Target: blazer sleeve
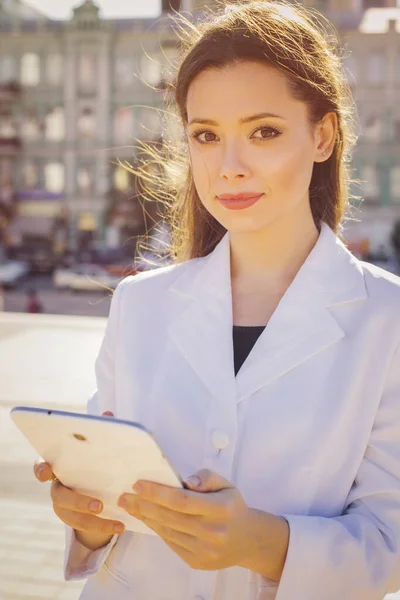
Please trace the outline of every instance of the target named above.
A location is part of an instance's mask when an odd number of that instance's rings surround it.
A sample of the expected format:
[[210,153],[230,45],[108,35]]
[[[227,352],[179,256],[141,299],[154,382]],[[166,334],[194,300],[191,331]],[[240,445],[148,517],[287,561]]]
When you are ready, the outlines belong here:
[[332,518],[305,516],[283,515],[290,527],[290,538],[286,562],[278,588],[276,600],[339,600],[381,600],[387,593],[396,592],[400,587],[400,347],[398,347],[392,360],[366,452],[346,502],[346,506],[341,516]]
[[[97,388],[88,401],[87,414],[100,415],[107,410],[115,413],[116,402],[115,393],[114,359],[119,327],[121,295],[129,277],[120,283],[113,294],[110,310],[105,332],[95,366]],[[69,580],[85,579],[98,572],[117,542],[120,535],[114,535],[108,545],[95,551],[90,551],[76,540],[75,533],[71,527],[66,526],[66,539],[64,559],[64,579]]]

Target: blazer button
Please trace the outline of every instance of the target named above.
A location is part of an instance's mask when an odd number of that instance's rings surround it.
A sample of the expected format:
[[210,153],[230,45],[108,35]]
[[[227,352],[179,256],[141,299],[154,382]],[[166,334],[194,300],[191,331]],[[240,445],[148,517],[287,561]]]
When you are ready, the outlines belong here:
[[228,435],[226,432],[219,430],[215,430],[212,435],[212,440],[214,445],[216,449],[220,450],[225,449],[228,445],[230,440]]

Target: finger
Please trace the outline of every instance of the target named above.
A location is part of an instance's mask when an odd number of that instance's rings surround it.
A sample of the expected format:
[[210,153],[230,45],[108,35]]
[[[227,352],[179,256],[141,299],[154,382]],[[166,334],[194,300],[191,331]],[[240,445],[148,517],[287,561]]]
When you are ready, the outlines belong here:
[[197,539],[193,536],[189,534],[180,532],[161,524],[157,521],[150,519],[143,519],[143,522],[163,539],[170,547],[175,546],[175,552],[181,555],[183,550],[193,557],[195,556],[196,550]]
[[51,487],[51,496],[53,503],[61,508],[79,513],[94,515],[100,514],[103,509],[103,504],[100,500],[76,492],[64,486],[58,481],[54,481]]
[[117,504],[131,515],[142,520],[150,520],[168,528],[180,532],[199,538],[204,537],[205,529],[203,523],[203,518],[196,515],[190,515],[175,511],[153,503],[129,494],[123,494]]
[[124,525],[120,522],[101,518],[93,515],[89,515],[65,509],[57,505],[53,505],[53,509],[56,515],[66,524],[76,530],[94,533],[100,533],[110,535],[123,533],[125,529]]
[[232,483],[215,472],[207,469],[202,469],[192,476],[186,479],[185,483],[189,485],[189,489],[194,489],[195,491],[208,492],[215,492],[220,491],[224,489],[230,489],[235,487]]
[[198,554],[196,550],[192,551],[172,542],[172,541],[163,538],[165,543],[170,547],[172,551],[176,554],[190,566],[195,569],[199,569],[199,566],[196,564],[196,566],[192,566],[196,562],[197,554]]
[[34,473],[37,479],[42,482],[48,481],[53,479],[54,474],[53,474],[51,466],[47,463],[39,459],[39,460],[35,462],[34,467]]
[[[175,511],[187,514],[204,516],[214,513],[219,504],[213,500],[213,494],[209,494],[199,493],[185,489],[181,489],[146,481],[140,481],[140,488],[139,497]],[[138,483],[133,486],[134,491],[138,490]]]

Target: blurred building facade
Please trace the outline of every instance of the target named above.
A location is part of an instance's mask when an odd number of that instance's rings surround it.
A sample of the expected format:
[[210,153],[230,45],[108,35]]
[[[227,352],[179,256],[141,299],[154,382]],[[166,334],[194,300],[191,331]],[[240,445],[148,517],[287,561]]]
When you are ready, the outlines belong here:
[[353,186],[352,193],[362,198],[361,205],[355,201],[351,219],[345,225],[345,236],[354,250],[360,254],[370,250],[375,253],[381,249],[389,253],[391,249],[390,239],[394,223],[400,219],[400,8],[396,4],[396,0],[305,0],[306,4],[313,6],[322,12],[335,24],[345,48],[344,63],[357,108],[356,132],[359,136],[353,159],[353,176],[361,182]]
[[[143,229],[143,212],[135,195],[135,181],[117,160],[135,162],[134,137],[150,143],[160,143],[163,97],[162,88],[178,52],[171,18],[103,20],[95,3],[87,0],[77,7],[69,21],[55,22],[15,0],[1,0],[0,5],[0,231],[9,244],[20,244],[29,238],[48,240],[61,252],[66,246],[85,246],[95,239],[113,247]],[[394,6],[395,0],[304,0],[333,20],[347,48],[346,68],[358,108],[360,137],[354,156],[354,177],[362,180],[361,187],[355,185],[353,192],[365,199],[354,213],[355,220],[346,223],[345,234],[355,250],[376,249],[383,245],[387,247],[394,221],[400,218],[400,10]],[[199,0],[162,0],[163,14],[170,10],[198,11],[214,2]]]
[[[149,143],[158,143],[160,139],[163,101],[163,80],[177,51],[170,22],[168,18],[111,20],[102,20],[98,8],[91,0],[87,0],[75,9],[71,20],[62,22],[52,21],[17,0],[3,0],[0,5],[0,223],[9,222],[4,238],[9,246],[31,242],[53,243],[60,253],[67,247],[86,246],[94,239],[115,247],[128,237],[144,231],[143,212],[135,196],[135,180],[117,161],[135,162],[135,137]],[[148,211],[154,210],[149,202]]]
[[[361,193],[363,200],[359,210],[355,215],[359,222],[349,225],[348,237],[356,244],[370,246],[373,251],[383,248],[390,252],[390,239],[394,223],[400,219],[400,7],[369,7],[356,21],[357,27],[351,27],[345,23],[340,31],[352,54],[345,62],[357,107],[359,139],[354,156],[355,176],[361,180]],[[360,195],[360,187],[356,187],[355,193]],[[370,6],[371,2],[367,0],[366,4]]]

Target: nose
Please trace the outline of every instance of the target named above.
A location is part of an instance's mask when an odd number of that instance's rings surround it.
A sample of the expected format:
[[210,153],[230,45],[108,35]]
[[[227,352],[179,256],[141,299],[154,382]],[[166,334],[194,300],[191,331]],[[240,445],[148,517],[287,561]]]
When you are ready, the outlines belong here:
[[250,173],[249,169],[241,157],[239,150],[236,146],[232,144],[226,147],[223,157],[222,162],[220,169],[220,177],[226,180],[245,179],[249,177]]

